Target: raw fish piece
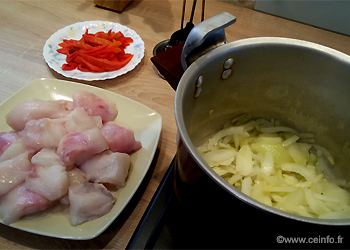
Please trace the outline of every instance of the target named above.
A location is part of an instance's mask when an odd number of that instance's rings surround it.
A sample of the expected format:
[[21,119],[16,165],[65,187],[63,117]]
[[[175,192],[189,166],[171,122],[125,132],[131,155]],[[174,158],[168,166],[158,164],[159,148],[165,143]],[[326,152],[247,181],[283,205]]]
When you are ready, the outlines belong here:
[[85,163],[79,168],[85,172],[88,180],[93,182],[102,183],[106,183],[114,185],[118,187],[124,187],[126,179],[128,175],[130,166],[130,156],[125,153],[113,153],[110,151],[108,151],[94,156],[85,162]]
[[66,206],[68,206],[70,204],[69,201],[68,194],[67,194],[63,196],[58,199],[59,202]]
[[31,161],[34,166],[32,170],[28,175],[26,181],[26,185],[29,190],[36,192],[40,194],[50,200],[55,199],[61,198],[68,193],[69,180],[66,168],[60,160],[60,158],[53,149],[44,148],[32,157]]
[[34,165],[32,169],[28,174],[25,181],[25,185],[26,189],[32,192],[39,194],[49,200],[52,201],[59,199],[63,195],[67,194],[69,185],[67,173],[66,168],[60,165],[54,165],[45,167],[39,166]]
[[62,162],[67,166],[67,171],[71,170],[74,166],[74,164],[81,165],[88,159],[94,155],[108,149],[108,145],[106,140],[100,130],[95,128],[81,132],[72,132],[63,137],[58,146],[57,152],[60,157]]
[[102,133],[106,139],[108,143],[109,149],[114,152],[127,153],[129,154],[138,150],[142,147],[141,142],[135,140],[134,133],[132,130],[120,126],[114,122],[107,122],[103,127],[101,130]]
[[15,222],[28,215],[34,214],[38,212],[42,211],[46,209],[52,205],[52,202],[43,197],[38,194],[26,190],[25,186],[22,185],[17,187],[5,195],[0,199],[0,213],[2,217],[3,223],[8,225]]
[[94,116],[100,116],[102,119],[103,123],[114,120],[117,116],[118,112],[114,102],[101,98],[94,94],[93,93],[81,90],[80,90],[73,92],[73,107],[74,109],[78,107],[83,108],[89,115]]
[[39,100],[35,99],[33,100],[29,100],[21,103],[15,107],[5,116],[7,124],[13,129],[17,131],[20,131],[24,129],[27,122],[31,120],[37,120],[43,118],[51,118],[51,119],[64,117],[69,114],[70,110],[72,110],[72,102],[64,100]]
[[102,128],[103,124],[102,125],[102,120],[100,116],[92,116],[88,115],[86,111],[82,108],[78,107],[67,116],[68,120],[65,124],[65,128],[67,132],[67,133],[72,132],[81,132],[89,129],[96,128]]
[[13,189],[18,185],[24,182],[27,175],[31,169],[32,168],[32,164],[30,162],[28,158],[28,153],[23,153],[11,159],[4,161],[0,163],[0,197],[2,196]]
[[22,141],[15,141],[6,149],[0,157],[0,162],[2,162],[13,158],[21,154],[26,152],[26,150],[21,142]]
[[70,171],[68,171],[68,174],[69,186],[78,185],[83,183],[88,182],[85,172],[77,168],[75,168]]
[[31,160],[32,164],[39,166],[45,167],[49,167],[55,165],[63,165],[60,160],[60,157],[56,154],[54,150],[48,148],[44,148],[41,150],[32,157]]
[[38,151],[44,148],[56,148],[58,145],[61,139],[66,133],[64,126],[60,120],[45,118],[37,120],[32,120],[28,122],[23,130],[18,133],[22,138],[22,142],[25,147],[29,150],[34,151]]
[[[70,171],[66,172],[68,173],[68,178],[69,186],[79,185],[80,184],[88,182],[85,172],[77,168],[75,168]],[[69,205],[69,201],[68,194],[66,194],[59,199],[60,202],[65,205]]]
[[72,186],[69,189],[70,215],[70,221],[73,226],[78,225],[83,223],[100,217],[110,212],[112,208],[115,201],[115,198],[113,194],[107,190],[107,188],[101,184],[93,183],[83,183],[83,184]]
[[0,156],[4,153],[7,148],[14,142],[19,140],[20,138],[20,137],[17,133],[13,132],[1,132],[0,135]]

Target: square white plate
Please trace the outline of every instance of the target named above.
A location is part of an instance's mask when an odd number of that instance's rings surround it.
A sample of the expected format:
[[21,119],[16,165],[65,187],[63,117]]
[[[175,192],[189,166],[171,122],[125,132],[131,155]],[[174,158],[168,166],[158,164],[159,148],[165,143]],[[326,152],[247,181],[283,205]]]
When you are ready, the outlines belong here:
[[153,159],[158,144],[162,126],[162,119],[159,113],[137,102],[115,93],[99,88],[74,82],[51,79],[38,79],[23,88],[5,101],[0,106],[0,117],[4,118],[0,120],[0,132],[9,131],[10,127],[6,123],[4,117],[9,111],[18,104],[26,100],[32,99],[53,100],[63,99],[70,100],[74,91],[79,90],[86,90],[115,103],[119,112],[115,121],[120,125],[132,129],[135,133],[135,139],[142,143],[142,149],[136,152],[131,155],[131,169],[125,187],[115,192],[114,193],[117,199],[115,204],[111,212],[104,216],[77,226],[71,226],[69,218],[69,208],[62,205],[57,206],[41,213],[29,216],[17,222],[10,225],[11,227],[30,232],[42,235],[60,238],[71,239],[90,239],[95,237],[102,233],[117,217],[122,211],[130,200],[138,188],[147,172]]

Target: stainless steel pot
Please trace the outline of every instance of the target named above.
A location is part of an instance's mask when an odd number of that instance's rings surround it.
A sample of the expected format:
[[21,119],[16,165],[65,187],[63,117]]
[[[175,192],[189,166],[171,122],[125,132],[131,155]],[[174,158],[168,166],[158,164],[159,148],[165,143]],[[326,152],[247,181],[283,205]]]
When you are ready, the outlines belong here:
[[[280,119],[287,125],[304,132],[315,132],[317,142],[327,147],[335,158],[336,164],[334,174],[350,180],[350,169],[349,165],[350,155],[350,111],[350,56],[324,46],[304,41],[285,38],[267,37],[240,40],[224,44],[201,55],[198,59],[190,61],[184,55],[183,65],[185,69],[190,64],[181,79],[176,92],[175,103],[175,113],[178,130],[178,151],[176,163],[175,188],[179,199],[194,201],[203,190],[202,196],[207,197],[214,194],[210,194],[209,184],[218,187],[222,191],[232,195],[232,199],[237,198],[259,209],[282,216],[301,221],[320,224],[339,225],[350,225],[350,219],[338,220],[327,220],[308,218],[284,212],[261,203],[244,194],[229,184],[215,173],[197,152],[196,147],[222,128],[223,124],[234,117],[244,113],[251,114],[256,117],[260,117]],[[201,35],[198,39],[198,29],[194,39],[188,38],[192,41],[191,50],[195,48],[206,35]],[[187,56],[191,54],[185,44],[184,49]],[[226,22],[226,27],[231,22]]]

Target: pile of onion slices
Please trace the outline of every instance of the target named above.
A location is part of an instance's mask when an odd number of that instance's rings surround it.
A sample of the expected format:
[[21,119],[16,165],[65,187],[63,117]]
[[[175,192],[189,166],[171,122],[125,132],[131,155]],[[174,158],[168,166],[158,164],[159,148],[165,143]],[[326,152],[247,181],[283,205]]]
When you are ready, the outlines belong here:
[[324,219],[339,219],[350,218],[350,194],[347,190],[350,186],[346,180],[332,178],[328,175],[334,167],[334,159],[327,149],[315,143],[314,134],[310,133],[300,133],[289,127],[282,126],[279,121],[263,119],[254,119],[249,115],[244,114],[226,123],[221,130],[197,148],[202,157],[214,171],[232,185],[240,190],[245,194],[263,203],[281,210],[303,216]]

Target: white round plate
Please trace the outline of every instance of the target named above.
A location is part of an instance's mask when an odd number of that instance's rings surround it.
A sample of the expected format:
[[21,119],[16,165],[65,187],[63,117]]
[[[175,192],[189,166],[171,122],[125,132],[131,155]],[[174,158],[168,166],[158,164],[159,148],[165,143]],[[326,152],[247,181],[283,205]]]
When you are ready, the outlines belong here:
[[[88,81],[110,79],[120,76],[134,69],[141,61],[144,56],[144,43],[140,36],[133,30],[120,24],[106,21],[86,21],[73,24],[59,30],[55,33],[47,40],[43,49],[43,56],[49,67],[66,77]],[[65,39],[72,39],[79,40],[86,31],[87,28],[90,33],[95,33],[101,31],[107,32],[111,29],[115,32],[121,31],[125,36],[130,37],[135,41],[125,48],[125,52],[130,53],[134,55],[131,61],[125,66],[119,70],[107,72],[82,72],[77,69],[69,71],[63,71],[62,66],[66,61],[66,56],[57,52],[57,49],[62,48],[57,45]]]

